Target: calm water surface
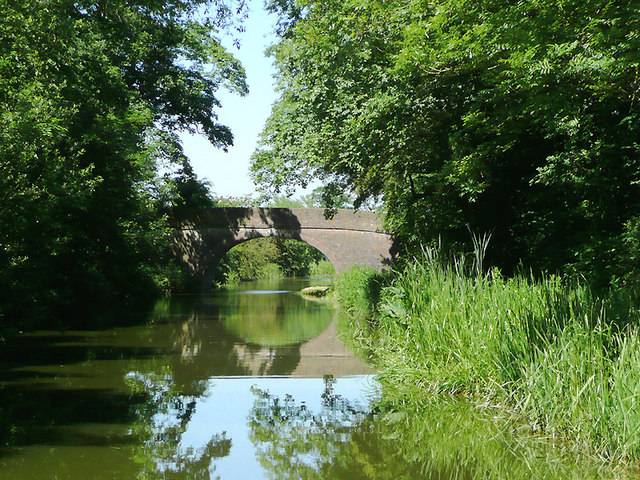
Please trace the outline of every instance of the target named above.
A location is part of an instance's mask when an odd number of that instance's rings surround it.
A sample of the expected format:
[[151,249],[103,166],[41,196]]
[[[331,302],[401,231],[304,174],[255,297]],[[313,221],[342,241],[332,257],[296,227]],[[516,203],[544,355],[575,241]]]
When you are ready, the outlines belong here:
[[96,331],[38,332],[11,339],[3,353],[0,389],[0,432],[4,444],[11,445],[0,452],[0,479],[48,480],[129,479],[346,479],[615,478],[622,473],[573,456],[564,445],[545,441],[464,402],[442,399],[418,414],[372,415],[370,403],[379,394],[370,368],[351,354],[337,337],[335,312],[327,304],[304,299],[293,292],[324,279],[251,283],[207,297],[190,296],[161,301],[140,325]]

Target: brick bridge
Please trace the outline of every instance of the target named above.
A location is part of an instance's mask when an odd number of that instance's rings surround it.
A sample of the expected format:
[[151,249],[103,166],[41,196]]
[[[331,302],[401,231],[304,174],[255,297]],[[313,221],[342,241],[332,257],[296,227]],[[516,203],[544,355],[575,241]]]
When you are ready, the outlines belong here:
[[249,240],[261,237],[275,236],[300,240],[316,248],[326,256],[338,273],[353,265],[364,265],[380,269],[392,264],[392,236],[383,230],[379,215],[373,212],[346,210],[337,210],[331,219],[326,219],[322,208],[247,208],[231,207],[204,209],[183,223],[174,231],[174,246],[176,254],[187,264],[192,272],[206,284],[211,278],[213,267],[232,247]]

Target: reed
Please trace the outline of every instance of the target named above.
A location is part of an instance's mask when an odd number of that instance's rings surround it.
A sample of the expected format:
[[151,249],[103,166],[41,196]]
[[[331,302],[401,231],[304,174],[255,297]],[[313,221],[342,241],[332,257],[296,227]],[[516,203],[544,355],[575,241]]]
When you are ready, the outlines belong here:
[[348,328],[355,344],[369,354],[381,372],[380,378],[384,391],[383,401],[392,409],[417,409],[432,393],[469,396],[480,402],[503,405],[527,419],[533,429],[546,435],[568,439],[602,456],[627,459],[640,457],[640,345],[637,310],[633,298],[617,294],[604,299],[598,298],[584,285],[552,276],[536,279],[521,274],[507,279],[496,270],[482,271],[482,251],[470,266],[461,258],[443,262],[436,250],[425,249],[421,258],[409,264],[385,287],[376,273],[360,269],[339,277],[334,288],[339,301],[352,316]]

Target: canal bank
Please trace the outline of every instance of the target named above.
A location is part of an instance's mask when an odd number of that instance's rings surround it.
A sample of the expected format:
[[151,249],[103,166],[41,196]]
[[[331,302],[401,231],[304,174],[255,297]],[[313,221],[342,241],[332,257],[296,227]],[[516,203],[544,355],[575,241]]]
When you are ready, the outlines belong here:
[[425,409],[436,395],[470,399],[473,403],[502,411],[501,416],[514,417],[521,426],[536,436],[565,444],[581,456],[604,459],[603,466],[620,476],[635,474],[639,440],[637,408],[640,390],[640,362],[637,335],[638,312],[633,301],[620,292],[603,300],[595,297],[589,289],[577,283],[570,284],[555,276],[537,280],[522,277],[504,278],[498,271],[480,272],[462,265],[442,262],[434,251],[425,251],[425,257],[407,266],[404,271],[386,275],[370,270],[354,269],[338,277],[334,283],[335,297],[350,317],[344,327],[355,347],[381,372],[378,378],[383,392],[380,408],[384,411],[405,413]]

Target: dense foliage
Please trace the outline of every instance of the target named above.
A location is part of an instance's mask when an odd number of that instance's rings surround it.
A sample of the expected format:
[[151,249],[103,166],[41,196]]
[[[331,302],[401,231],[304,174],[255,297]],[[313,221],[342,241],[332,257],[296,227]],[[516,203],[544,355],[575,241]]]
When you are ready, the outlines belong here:
[[0,296],[0,319],[49,318],[116,299],[125,300],[167,284],[175,267],[165,259],[168,235],[164,213],[174,205],[182,206],[204,196],[175,136],[179,130],[200,131],[215,145],[224,148],[232,143],[231,131],[216,122],[216,91],[221,85],[241,93],[246,91],[243,68],[221,47],[217,36],[237,14],[221,1],[187,0],[172,2],[146,0],[97,2],[78,0],[0,0]]
[[236,246],[225,255],[217,267],[216,276],[217,283],[231,285],[240,281],[260,279],[273,279],[287,277],[298,277],[309,276],[320,262],[326,262],[326,257],[317,249],[301,241],[277,237],[266,237],[254,239]]
[[290,194],[267,192],[255,196],[250,194],[238,197],[228,196],[215,196],[214,200],[217,206],[227,207],[255,207],[290,208],[323,208],[327,209],[340,208],[352,208],[353,200],[350,196],[343,192],[335,192],[324,187],[320,186],[308,193],[300,195],[295,197]]
[[534,269],[583,273],[600,285],[617,276],[636,281],[640,258],[640,75],[640,9],[635,1],[540,0],[527,2],[451,0],[348,0],[342,1],[272,0],[269,7],[279,14],[280,41],[271,49],[278,71],[280,97],[265,128],[261,146],[253,156],[253,175],[265,188],[281,192],[319,177],[333,189],[355,192],[360,200],[383,196],[390,227],[408,247],[442,241],[448,247],[470,242],[469,231],[492,234],[489,259],[509,272],[521,262]]

